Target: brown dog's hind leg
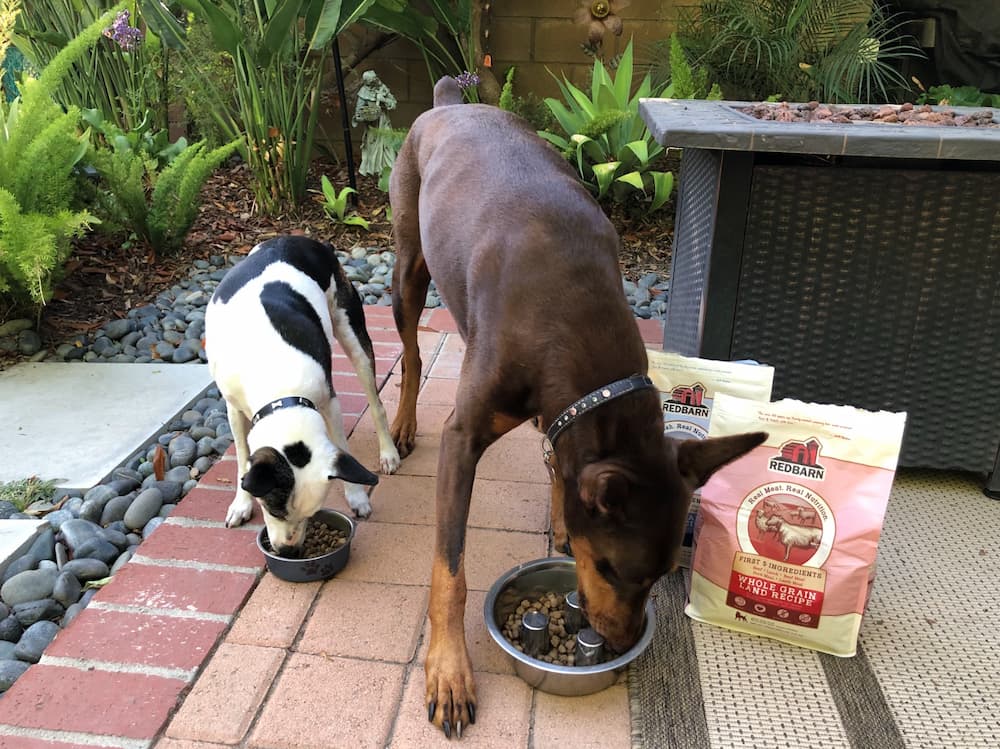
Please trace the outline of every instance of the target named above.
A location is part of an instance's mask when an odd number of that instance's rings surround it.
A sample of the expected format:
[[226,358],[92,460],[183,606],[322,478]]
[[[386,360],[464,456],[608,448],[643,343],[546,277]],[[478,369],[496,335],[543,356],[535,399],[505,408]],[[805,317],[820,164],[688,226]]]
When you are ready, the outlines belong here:
[[419,177],[411,162],[416,158],[408,140],[401,150],[394,168],[390,192],[393,214],[393,232],[397,253],[397,260],[393,270],[392,296],[394,320],[403,345],[401,394],[397,412],[390,431],[400,457],[405,458],[413,449],[416,432],[416,406],[422,367],[418,344],[418,327],[430,281],[430,276],[422,254],[418,216]]

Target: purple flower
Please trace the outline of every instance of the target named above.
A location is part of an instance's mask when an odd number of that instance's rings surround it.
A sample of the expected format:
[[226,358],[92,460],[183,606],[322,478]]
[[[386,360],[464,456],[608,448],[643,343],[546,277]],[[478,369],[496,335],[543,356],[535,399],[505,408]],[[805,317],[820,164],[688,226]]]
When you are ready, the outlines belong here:
[[464,90],[477,85],[480,83],[480,79],[477,74],[465,71],[455,77],[455,79],[459,86]]
[[140,28],[129,26],[130,14],[128,10],[123,10],[117,14],[112,25],[104,30],[103,34],[118,44],[123,50],[130,51],[134,49],[143,39],[143,34]]

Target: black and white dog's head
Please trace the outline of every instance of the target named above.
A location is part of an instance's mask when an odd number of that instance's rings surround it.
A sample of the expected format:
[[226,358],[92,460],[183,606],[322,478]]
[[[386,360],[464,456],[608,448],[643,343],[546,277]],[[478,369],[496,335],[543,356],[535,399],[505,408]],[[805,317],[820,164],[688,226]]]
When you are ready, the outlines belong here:
[[253,426],[248,435],[250,457],[240,486],[255,498],[261,506],[271,546],[279,556],[291,557],[296,555],[304,539],[307,520],[322,507],[333,480],[338,479],[358,484],[375,485],[379,479],[347,453],[339,450],[330,442],[322,415],[313,409],[297,408],[273,413]]

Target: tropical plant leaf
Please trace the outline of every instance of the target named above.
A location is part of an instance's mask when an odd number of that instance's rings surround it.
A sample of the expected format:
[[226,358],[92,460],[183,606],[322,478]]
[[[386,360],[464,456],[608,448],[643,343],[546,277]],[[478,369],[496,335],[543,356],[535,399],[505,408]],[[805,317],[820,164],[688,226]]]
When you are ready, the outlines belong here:
[[598,188],[598,199],[603,198],[606,194],[615,177],[616,172],[621,162],[614,161],[596,164],[592,166]]
[[653,185],[653,197],[647,212],[651,213],[662,207],[670,197],[673,190],[674,182],[674,176],[672,172],[652,171],[647,172],[652,179]]

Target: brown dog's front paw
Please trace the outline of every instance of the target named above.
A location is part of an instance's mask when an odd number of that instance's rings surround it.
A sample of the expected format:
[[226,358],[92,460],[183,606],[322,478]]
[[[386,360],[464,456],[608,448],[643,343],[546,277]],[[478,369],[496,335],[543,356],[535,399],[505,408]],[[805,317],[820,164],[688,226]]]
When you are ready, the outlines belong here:
[[433,659],[429,653],[425,666],[426,678],[426,700],[428,720],[443,730],[446,736],[450,739],[453,732],[461,739],[465,727],[475,723],[477,706],[474,681],[471,665],[463,646],[462,653],[446,659],[447,664],[435,665],[440,659]]
[[390,430],[391,436],[399,455],[400,460],[406,457],[413,451],[415,441],[416,429],[416,425],[415,421],[397,418],[393,423]]

